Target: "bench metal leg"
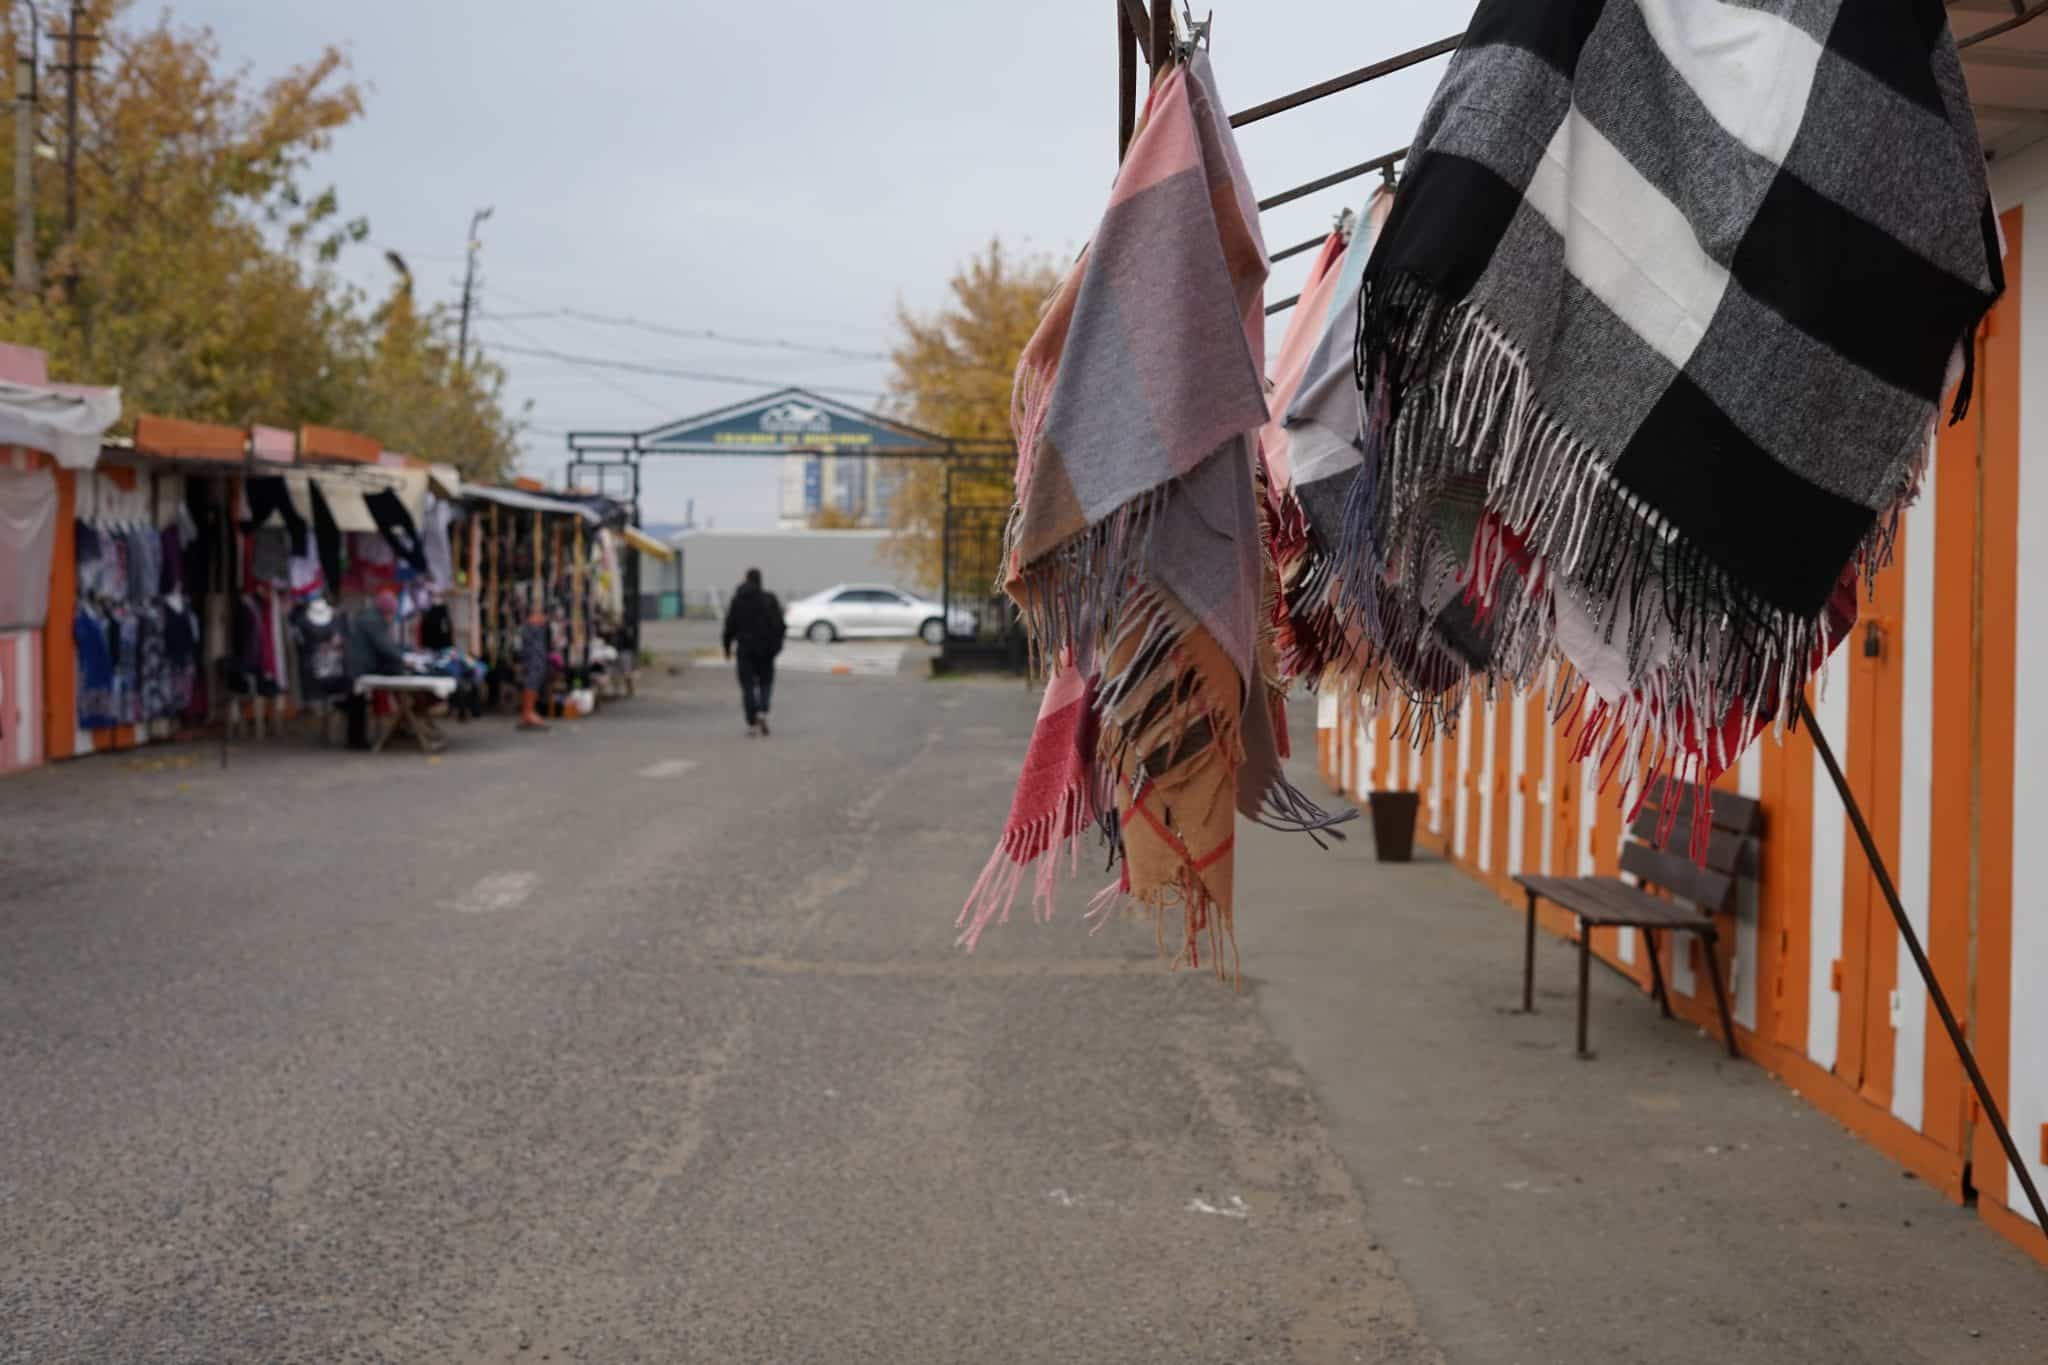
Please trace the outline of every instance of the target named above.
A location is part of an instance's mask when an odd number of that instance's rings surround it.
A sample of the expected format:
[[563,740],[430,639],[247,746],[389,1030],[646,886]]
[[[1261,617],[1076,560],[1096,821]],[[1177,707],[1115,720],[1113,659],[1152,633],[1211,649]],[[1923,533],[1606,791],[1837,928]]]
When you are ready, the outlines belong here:
[[1712,986],[1727,1049],[1731,1058],[1737,1059],[1741,1057],[1724,985],[1716,942],[1712,940],[1702,939],[1707,968]]
[[1578,970],[1577,1035],[1577,1054],[1582,1059],[1590,1059],[1592,1055],[1589,1046],[1589,1000],[1591,952],[1590,927],[1581,922],[1580,927]]
[[1537,897],[1533,891],[1527,894],[1527,906],[1525,936],[1525,950],[1522,997],[1522,1013],[1534,1013],[1533,994],[1533,977],[1537,927]]
[[1647,928],[1638,928],[1645,943],[1653,977],[1654,994],[1664,1018],[1669,1019],[1674,1017],[1661,967],[1661,955],[1655,932]]

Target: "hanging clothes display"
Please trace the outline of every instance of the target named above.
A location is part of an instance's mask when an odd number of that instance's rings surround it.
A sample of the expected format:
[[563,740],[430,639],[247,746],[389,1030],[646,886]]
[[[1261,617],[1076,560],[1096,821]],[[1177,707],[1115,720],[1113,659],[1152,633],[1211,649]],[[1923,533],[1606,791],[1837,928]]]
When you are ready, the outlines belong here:
[[59,504],[55,476],[48,470],[19,471],[0,468],[0,630],[41,628],[47,617]]
[[298,650],[300,698],[308,703],[333,702],[345,698],[349,689],[346,656],[347,619],[338,613],[324,600],[316,599],[296,606],[291,615],[291,634]]
[[[1153,915],[1166,942],[1165,915],[1177,908],[1177,959],[1196,964],[1207,945],[1220,972],[1234,952],[1232,870],[1236,814],[1299,829],[1329,822],[1282,778],[1270,592],[1256,436],[1268,419],[1262,375],[1266,259],[1257,212],[1204,52],[1160,77],[1091,246],[1061,286],[1019,366],[1015,405],[1018,505],[1006,547],[1006,588],[1022,610],[1040,657],[1057,674],[1002,844],[960,918],[966,944],[1009,911],[1025,863],[1056,855],[1095,811],[1116,811],[1122,871],[1097,908],[1125,901]],[[1078,719],[1076,704],[1095,709],[1099,734]]]
[[113,653],[108,637],[106,619],[81,602],[74,615],[73,640],[77,664],[76,710],[79,726],[84,729],[108,728],[120,724],[115,697],[115,674]]
[[456,582],[453,552],[450,540],[450,528],[454,515],[453,508],[435,493],[429,493],[425,499],[420,538],[428,580],[436,590],[444,593],[453,589]]
[[1763,725],[1782,717],[1853,616],[1854,584],[1886,561],[1900,509],[1917,488],[1943,393],[1960,375],[1957,414],[1970,398],[1971,334],[2004,285],[1984,166],[1952,35],[1897,6],[1586,4],[1493,0],[1482,4],[1416,137],[1406,177],[1365,272],[1355,357],[1366,410],[1366,460],[1349,480],[1325,604],[1375,645],[1361,680],[1388,682],[1426,712],[1449,721],[1471,676],[1526,687],[1558,660],[1572,668],[1580,757],[1598,753],[1638,796],[1657,771],[1710,784]]
[[93,475],[82,475],[79,517],[72,526],[76,597],[71,633],[78,662],[76,701],[79,727],[86,730],[147,724],[184,717],[204,692],[200,677],[199,626],[185,595],[188,564],[202,567],[207,560],[195,545],[196,528],[176,500],[152,516],[150,487],[131,495]]
[[365,494],[364,502],[396,560],[418,575],[427,575],[428,563],[418,528],[397,493],[389,490],[377,490]]

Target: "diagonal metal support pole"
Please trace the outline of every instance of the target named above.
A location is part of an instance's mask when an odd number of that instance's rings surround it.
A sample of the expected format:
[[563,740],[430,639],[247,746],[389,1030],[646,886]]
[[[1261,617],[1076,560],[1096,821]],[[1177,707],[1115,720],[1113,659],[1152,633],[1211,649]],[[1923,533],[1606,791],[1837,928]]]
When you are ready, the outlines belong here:
[[2015,1143],[2005,1119],[1907,915],[1884,860],[1841,767],[1803,692],[1795,704],[1799,723],[1807,729],[1837,791],[1886,902],[1978,1098],[1980,1104],[2003,1149],[2010,1169],[2025,1193],[2038,1226],[2048,1233],[2048,1209]]

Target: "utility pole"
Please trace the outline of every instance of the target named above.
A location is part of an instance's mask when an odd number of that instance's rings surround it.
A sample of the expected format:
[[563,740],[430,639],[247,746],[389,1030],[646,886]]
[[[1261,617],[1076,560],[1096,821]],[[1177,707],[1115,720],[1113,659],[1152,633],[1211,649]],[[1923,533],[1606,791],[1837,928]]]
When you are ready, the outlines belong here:
[[79,31],[83,10],[81,0],[73,0],[66,29],[67,51],[65,175],[66,179],[66,238],[75,238],[77,226],[77,157],[78,143]]
[[33,167],[36,139],[36,48],[40,37],[32,31],[30,46],[26,55],[17,54],[15,103],[14,230],[13,285],[17,301],[31,299],[39,290],[34,233],[34,196]]
[[[78,193],[77,160],[79,144],[78,127],[80,76],[91,68],[81,60],[80,44],[95,42],[97,36],[81,32],[85,14],[85,6],[82,0],[72,0],[65,32],[50,37],[64,44],[65,59],[59,68],[66,74],[66,108],[65,113],[66,143],[64,151],[65,188],[65,229],[67,245],[75,247],[78,218]],[[75,261],[70,267],[70,282],[75,290],[77,278]]]
[[493,213],[493,207],[484,207],[473,215],[467,240],[465,273],[460,314],[458,354],[458,373],[466,373],[469,357],[468,342],[476,279],[477,261],[481,246],[479,234],[481,226]]

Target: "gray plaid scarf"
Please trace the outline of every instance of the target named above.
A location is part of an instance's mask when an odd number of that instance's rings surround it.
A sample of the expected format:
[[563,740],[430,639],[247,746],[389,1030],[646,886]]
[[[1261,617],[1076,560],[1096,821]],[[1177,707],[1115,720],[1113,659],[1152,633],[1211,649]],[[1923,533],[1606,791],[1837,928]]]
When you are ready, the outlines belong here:
[[[1383,674],[1444,714],[1472,672],[1524,686],[1561,657],[1639,764],[1710,782],[1770,716],[1783,714],[1833,640],[1827,606],[1842,580],[1883,563],[1899,509],[1915,490],[1944,391],[1960,377],[1956,411],[1968,402],[1970,337],[2004,284],[1983,165],[1957,52],[1937,0],[1485,0],[1421,126],[1408,172],[1366,272],[1358,313],[1357,380],[1365,398],[1367,460],[1350,484],[1325,589],[1339,618],[1368,623]],[[1448,515],[1477,491],[1477,515]]]

